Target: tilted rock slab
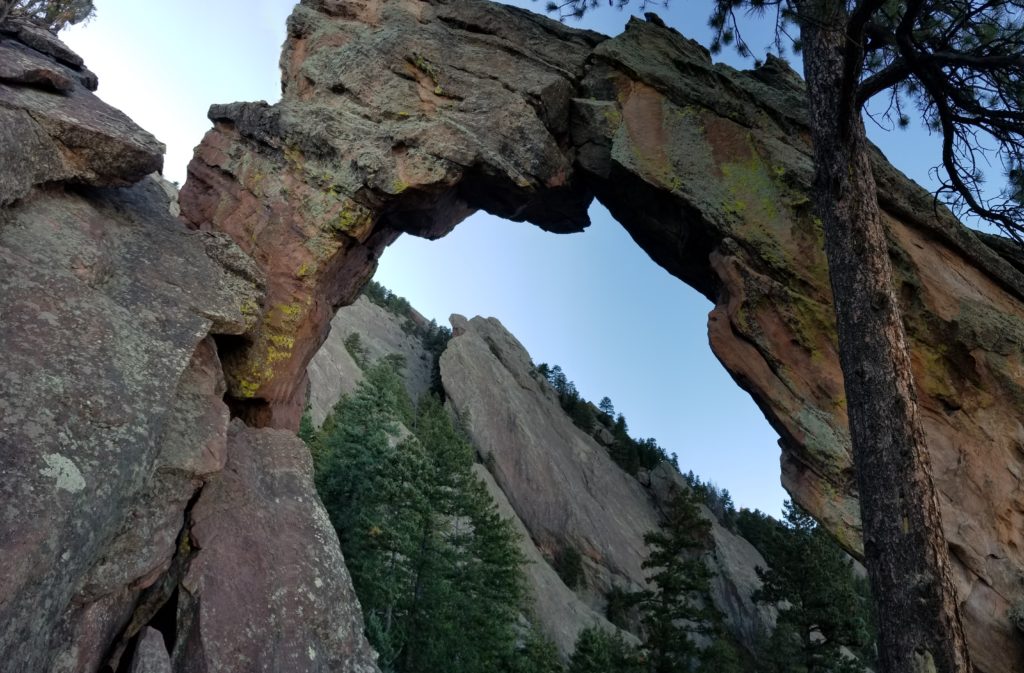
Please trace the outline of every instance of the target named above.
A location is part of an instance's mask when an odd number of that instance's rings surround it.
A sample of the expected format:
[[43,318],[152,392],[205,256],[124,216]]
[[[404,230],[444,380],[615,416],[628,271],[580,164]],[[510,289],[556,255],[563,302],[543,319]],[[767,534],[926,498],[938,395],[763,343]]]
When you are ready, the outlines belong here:
[[602,612],[587,604],[565,584],[533,541],[530,531],[519,517],[502,489],[482,464],[475,464],[474,471],[486,487],[502,516],[511,521],[520,537],[519,547],[525,558],[524,572],[531,605],[529,617],[544,635],[552,641],[561,656],[568,661],[574,651],[580,631],[589,627],[601,628],[613,634],[619,630],[607,620]]
[[[191,231],[174,216],[166,185],[145,175],[162,164],[162,145],[89,92],[96,82],[73,53],[46,31],[7,24],[0,33],[0,523],[0,670],[33,672],[90,673],[102,670],[176,671],[271,671],[375,671],[374,659],[358,626],[361,619],[334,537],[312,485],[308,455],[295,438],[265,431],[235,432],[228,442],[229,415],[217,340],[239,339],[254,325],[264,294],[263,274],[225,234]],[[248,586],[271,588],[225,599],[217,587],[244,574]],[[235,654],[254,651],[247,634],[281,658],[264,657],[256,670]],[[263,530],[257,541],[240,545],[232,536]],[[232,515],[212,511],[214,501]],[[298,618],[293,609],[318,613]]]
[[441,358],[442,380],[451,405],[464,424],[482,459],[540,550],[552,558],[571,545],[589,562],[598,606],[604,593],[614,586],[631,592],[646,586],[642,564],[648,552],[642,535],[658,528],[659,520],[651,500],[639,482],[618,467],[604,448],[574,425],[562,409],[550,384],[533,371],[528,351],[495,319],[452,317],[453,337]]
[[205,671],[375,673],[374,654],[362,636],[363,616],[348,576],[334,528],[315,493],[311,455],[306,445],[289,431],[247,428],[236,419],[228,437],[228,467],[211,478],[192,509],[191,542],[197,549],[181,584],[183,594],[178,603],[178,620],[183,627],[173,654],[180,659],[180,671],[201,673]]
[[[586,205],[596,195],[656,262],[715,302],[708,328],[713,349],[739,385],[750,393],[781,436],[783,482],[796,501],[811,511],[855,554],[861,546],[845,406],[821,231],[807,197],[812,167],[802,82],[778,59],[747,73],[712,64],[706,50],[670,29],[636,19],[615,39],[578,31],[528,12],[472,0],[304,0],[290,18],[282,63],[284,96],[276,106],[254,103],[211,107],[214,126],[198,149],[181,196],[183,213],[196,228],[226,231],[259,263],[268,278],[268,298],[253,336],[224,353],[231,404],[237,413],[257,424],[295,427],[303,404],[305,366],[325,336],[333,308],[352,300],[384,247],[402,232],[439,237],[476,208],[557,231],[576,231],[586,225]],[[947,540],[953,556],[973,659],[987,673],[1024,669],[1024,645],[1005,613],[1024,598],[1024,490],[1024,370],[1020,363],[1024,334],[1024,268],[966,229],[879,156],[874,164],[908,331]]]
[[[579,631],[589,626],[609,627],[602,616],[607,592],[613,587],[629,592],[646,588],[648,572],[641,567],[650,554],[643,536],[658,529],[662,510],[674,490],[688,488],[678,471],[664,464],[650,474],[652,487],[648,490],[619,467],[604,448],[574,425],[561,407],[553,388],[535,372],[527,350],[494,318],[452,316],[453,336],[441,359],[442,380],[452,409],[463,421],[487,468],[479,467],[493,496],[523,529],[525,553],[533,563],[526,569],[539,625],[567,657],[572,653]],[[745,539],[725,530],[705,508],[702,515],[711,522],[714,549],[707,560],[714,572],[711,595],[737,640],[753,654],[774,626],[774,609],[753,604],[752,595],[761,586],[755,568],[767,565],[762,557]],[[586,582],[574,592],[565,585],[547,562],[570,547],[581,553]]]
[[101,186],[127,186],[162,168],[164,147],[150,134],[137,126],[124,114],[109,106],[92,93],[97,87],[96,76],[84,67],[83,61],[47,30],[19,20],[11,20],[0,27],[0,207],[26,194],[33,186],[56,182]]

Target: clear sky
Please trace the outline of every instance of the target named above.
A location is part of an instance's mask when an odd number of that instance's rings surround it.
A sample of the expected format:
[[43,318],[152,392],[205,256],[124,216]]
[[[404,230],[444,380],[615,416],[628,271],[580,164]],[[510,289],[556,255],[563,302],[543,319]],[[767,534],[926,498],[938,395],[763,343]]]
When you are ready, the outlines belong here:
[[[738,505],[779,513],[785,494],[780,485],[777,436],[748,396],[737,387],[711,353],[706,336],[708,301],[652,263],[602,207],[591,209],[593,225],[583,234],[558,235],[477,213],[443,240],[430,242],[405,236],[385,252],[376,279],[406,298],[420,311],[444,324],[449,313],[496,316],[525,344],[536,362],[560,363],[584,396],[596,401],[607,394],[626,417],[635,437],[655,437],[664,448],[679,455],[680,466],[729,489]],[[278,54],[292,0],[182,0],[172,3],[131,0],[96,0],[97,19],[61,34],[100,77],[99,95],[124,111],[168,146],[164,175],[181,183],[192,151],[210,125],[205,114],[210,103],[279,99]],[[919,132],[886,133],[869,125],[869,133],[907,174],[923,182],[938,155],[938,143]],[[669,8],[653,7],[669,25],[708,45],[708,0],[674,0]],[[592,13],[581,25],[610,35],[620,32],[630,13],[604,8]],[[754,22],[745,34],[752,47],[768,46],[771,36],[756,32]],[[719,57],[740,68],[751,65],[730,52]],[[513,3],[540,11],[544,4],[518,0]]]

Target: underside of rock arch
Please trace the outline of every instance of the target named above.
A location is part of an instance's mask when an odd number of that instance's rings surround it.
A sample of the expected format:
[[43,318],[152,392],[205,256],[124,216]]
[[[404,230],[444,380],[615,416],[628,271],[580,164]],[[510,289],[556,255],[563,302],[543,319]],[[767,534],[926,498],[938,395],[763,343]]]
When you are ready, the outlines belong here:
[[[521,10],[475,2],[303,2],[292,14],[282,61],[283,101],[213,107],[214,128],[199,147],[182,194],[183,213],[197,228],[227,231],[268,273],[268,299],[257,328],[225,355],[229,392],[238,413],[253,423],[295,428],[301,406],[305,365],[323,339],[333,308],[354,298],[385,246],[401,233],[439,237],[476,209],[555,231],[573,232],[587,225],[586,207],[594,197],[606,206],[651,259],[716,303],[708,321],[712,348],[740,386],[751,394],[781,436],[783,484],[855,553],[860,548],[858,514],[822,235],[807,198],[812,167],[801,79],[778,59],[747,73],[713,64],[703,47],[667,28],[636,19],[616,38],[578,31]],[[878,155],[875,165],[910,337],[937,482],[975,654],[985,669],[998,670],[1004,662],[986,662],[987,652],[1024,654],[1004,613],[1019,590],[1022,565],[1021,420],[1024,275],[998,244],[967,230]]]
[[[155,576],[207,594],[211,606],[188,613],[185,590],[175,593],[179,615],[236,610],[207,541],[250,524],[225,514],[231,492],[261,511],[308,486],[308,466],[282,430],[295,430],[304,403],[306,366],[324,340],[334,309],[355,299],[387,245],[403,233],[441,237],[476,209],[562,233],[582,230],[593,198],[604,204],[653,261],[715,302],[708,324],[712,349],[740,386],[751,394],[781,437],[783,485],[855,554],[860,547],[858,512],[821,229],[809,206],[811,159],[801,80],[778,59],[747,73],[713,64],[704,48],[660,24],[635,20],[616,38],[575,30],[529,12],[475,0],[302,0],[289,19],[282,64],[282,102],[213,105],[212,128],[198,148],[180,197],[182,218],[201,233],[185,236],[166,212],[155,212],[149,182],[122,192],[103,189],[137,181],[160,162],[155,141],[125,120],[88,125],[91,96],[59,65],[58,91],[40,92],[38,83],[0,83],[0,111],[11,130],[34,122],[57,149],[23,143],[0,146],[0,159],[34,158],[35,174],[12,182],[0,167],[0,240],[7,283],[0,331],[12,363],[0,381],[0,398],[20,400],[0,414],[5,444],[15,456],[1,482],[4,501],[30,503],[6,513],[0,533],[0,565],[10,558],[0,615],[27,625],[0,643],[14,661],[49,662],[40,670],[84,670],[129,633],[111,625],[127,620],[113,591],[147,567],[160,570],[123,591],[153,592]],[[969,231],[878,155],[874,165],[909,337],[935,479],[975,664],[988,673],[1024,670],[1024,647],[1006,612],[1024,596],[1024,259],[999,240]],[[137,570],[98,562],[116,544],[131,546],[130,518],[140,522],[179,517],[161,548],[172,561],[136,560]],[[40,361],[34,339],[53,319],[93,336],[78,358]],[[141,238],[139,221],[160,224],[146,239],[163,282],[143,286],[121,271],[145,265],[102,222]],[[58,201],[89,245],[47,247],[43,236]],[[65,400],[68,431],[48,445],[33,434],[51,399]],[[77,122],[116,148],[100,157],[78,155],[64,131]],[[67,270],[67,304],[55,307],[38,299],[41,287],[53,296],[56,281],[36,278],[45,265]],[[20,115],[43,95],[63,95],[69,118]],[[318,535],[321,512],[299,498],[284,509]],[[128,354],[107,352],[95,336],[110,334],[139,346]],[[203,477],[233,460],[233,478],[202,488]],[[234,591],[271,595],[277,580],[271,575]],[[342,560],[301,558],[301,566],[326,574]],[[35,501],[34,485],[56,480],[57,498]],[[92,314],[74,305],[75,293],[102,298]],[[48,659],[37,652],[62,639],[77,644]],[[344,582],[322,600],[355,603]],[[162,499],[141,495],[143,482],[174,491]],[[198,639],[179,643],[173,656],[187,662]],[[183,511],[198,539],[177,537]],[[87,406],[66,404],[96,392],[80,380],[105,391]],[[177,633],[200,633],[200,624],[178,620]],[[50,330],[47,338],[70,340],[77,331]],[[85,191],[51,194],[59,186],[85,184]],[[236,419],[229,431],[221,394]],[[357,632],[354,616],[332,617]],[[261,531],[270,536],[281,526],[265,521]],[[318,654],[343,660],[345,648]],[[159,389],[146,375],[173,382]]]

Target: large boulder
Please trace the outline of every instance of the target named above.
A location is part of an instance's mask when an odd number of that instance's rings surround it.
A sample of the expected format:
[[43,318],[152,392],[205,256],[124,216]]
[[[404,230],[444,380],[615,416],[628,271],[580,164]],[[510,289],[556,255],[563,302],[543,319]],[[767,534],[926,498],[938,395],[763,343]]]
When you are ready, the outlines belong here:
[[364,637],[362,614],[348,575],[333,526],[315,493],[312,477],[312,461],[307,446],[291,432],[248,428],[236,420],[228,436],[228,467],[209,480],[191,511],[190,543],[197,549],[181,582],[178,603],[175,654],[180,670],[189,673],[210,671],[375,673],[375,656]]
[[81,59],[46,30],[24,21],[11,19],[0,28],[0,207],[27,194],[33,186],[59,182],[99,186],[127,186],[162,167],[164,148],[154,137],[133,123],[127,116],[103,102],[92,92],[97,86],[96,77],[84,67]]

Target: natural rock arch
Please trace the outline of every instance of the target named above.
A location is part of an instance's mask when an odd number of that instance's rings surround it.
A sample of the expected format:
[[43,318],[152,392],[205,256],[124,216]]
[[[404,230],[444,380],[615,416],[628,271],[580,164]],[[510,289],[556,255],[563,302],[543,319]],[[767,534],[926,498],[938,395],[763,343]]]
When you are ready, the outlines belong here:
[[[351,301],[371,275],[381,251],[401,233],[440,237],[476,208],[559,232],[586,227],[586,205],[596,196],[654,261],[716,303],[708,327],[714,351],[740,386],[749,392],[781,436],[785,487],[855,552],[861,547],[842,386],[820,229],[808,206],[811,163],[801,80],[777,59],[750,73],[712,64],[705,50],[672,30],[636,19],[615,39],[569,28],[521,10],[479,2],[308,0],[295,8],[283,57],[283,101],[213,106],[214,128],[199,146],[181,195],[183,214],[195,227],[227,232],[265,270],[267,302],[244,307],[258,322],[245,336],[219,339],[233,412],[253,425],[295,428],[301,409],[306,365],[323,340],[334,308]],[[1022,469],[1024,377],[1024,266],[999,242],[967,231],[878,155],[875,166],[910,338],[932,458],[974,658],[983,671],[1009,670],[1024,664],[1024,649],[1004,613],[1019,597],[1024,555],[1024,496],[1018,486]]]

